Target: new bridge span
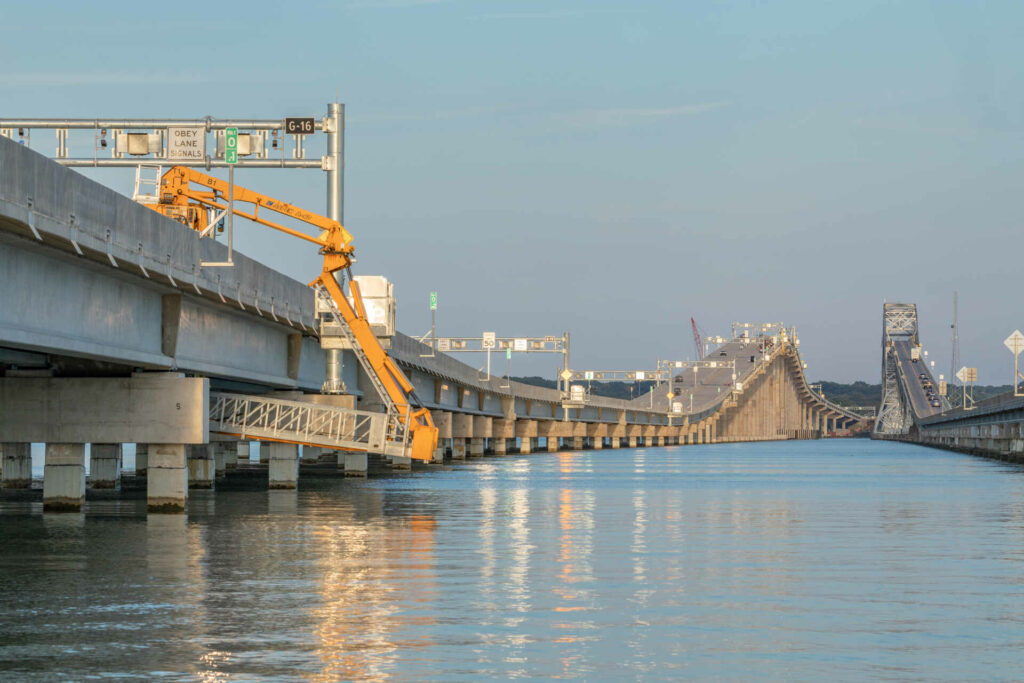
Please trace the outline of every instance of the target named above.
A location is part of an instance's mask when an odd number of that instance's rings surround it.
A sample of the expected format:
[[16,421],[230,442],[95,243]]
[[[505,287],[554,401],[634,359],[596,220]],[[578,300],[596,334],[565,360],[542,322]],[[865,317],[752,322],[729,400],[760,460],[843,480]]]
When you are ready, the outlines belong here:
[[[151,510],[180,511],[191,488],[207,487],[245,465],[250,440],[260,440],[260,461],[271,487],[296,487],[301,442],[303,458],[335,464],[347,474],[364,476],[375,465],[407,470],[413,463],[372,442],[333,441],[296,432],[295,415],[313,412],[356,416],[372,425],[379,408],[357,363],[346,351],[343,374],[347,395],[323,395],[325,356],[320,346],[312,289],[236,252],[232,268],[203,268],[202,261],[224,261],[226,248],[13,141],[0,136],[0,428],[4,490],[31,486],[30,444],[46,444],[42,499],[46,508],[79,510],[86,496],[85,446],[91,444],[89,487],[116,488],[120,483],[124,444],[136,444],[135,481],[144,479]],[[595,396],[573,403],[558,391],[480,375],[476,369],[400,334],[393,338],[391,352],[409,376],[441,432],[435,461],[569,448],[610,448],[804,438],[857,429],[863,419],[817,395],[807,384],[794,333],[781,327],[771,335],[735,338],[714,352],[721,364],[692,376],[683,370],[672,382],[693,398],[680,412],[661,391],[630,401]],[[228,424],[223,407],[228,401],[257,407],[250,414],[263,416],[244,425]],[[336,453],[336,442],[351,446]]]

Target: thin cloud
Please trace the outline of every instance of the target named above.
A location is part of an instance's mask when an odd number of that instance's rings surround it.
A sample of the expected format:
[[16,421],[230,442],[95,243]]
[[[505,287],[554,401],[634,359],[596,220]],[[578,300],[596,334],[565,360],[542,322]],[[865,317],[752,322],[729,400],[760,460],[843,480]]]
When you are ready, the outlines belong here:
[[413,121],[440,121],[504,113],[516,108],[509,106],[491,106],[487,107],[476,107],[461,109],[426,111],[412,109],[408,112],[372,114],[348,116],[347,120],[351,123],[375,123]]
[[512,12],[495,13],[479,15],[474,19],[483,20],[539,20],[580,17],[585,15],[608,14],[636,14],[646,11],[638,8],[567,8],[565,9],[557,9],[534,11]]
[[453,0],[355,0],[357,1],[345,3],[344,7],[348,9],[389,9],[404,8],[420,6],[446,4]]
[[711,102],[659,108],[622,108],[581,110],[570,112],[552,114],[552,118],[559,122],[576,128],[597,128],[623,126],[681,116],[701,114],[715,110],[725,106],[726,102]]
[[40,72],[0,73],[0,85],[13,87],[20,86],[42,86],[46,87],[88,85],[132,85],[160,83],[165,84],[190,84],[210,82],[216,82],[217,78],[203,74],[176,71],[163,73],[151,72],[129,72],[89,71],[87,72]]

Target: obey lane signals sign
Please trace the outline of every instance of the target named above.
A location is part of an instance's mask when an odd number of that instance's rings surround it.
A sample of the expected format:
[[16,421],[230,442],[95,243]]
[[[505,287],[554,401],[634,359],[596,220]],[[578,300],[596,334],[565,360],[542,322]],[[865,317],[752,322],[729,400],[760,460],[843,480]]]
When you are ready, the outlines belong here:
[[167,131],[168,139],[168,145],[167,156],[168,160],[181,161],[201,161],[205,159],[206,151],[206,136],[204,127],[168,127]]

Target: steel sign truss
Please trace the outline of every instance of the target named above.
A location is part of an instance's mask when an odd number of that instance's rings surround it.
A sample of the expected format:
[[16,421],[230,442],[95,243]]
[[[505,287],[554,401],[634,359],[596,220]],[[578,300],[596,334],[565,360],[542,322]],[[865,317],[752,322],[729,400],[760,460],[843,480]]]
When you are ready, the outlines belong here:
[[[331,117],[291,119],[217,119],[206,117],[201,119],[0,119],[0,135],[31,146],[33,133],[48,130],[56,132],[55,162],[71,167],[133,167],[143,164],[178,165],[207,168],[232,166],[225,143],[226,131],[237,130],[237,166],[260,168],[318,168],[329,172],[334,162],[330,154],[308,159],[306,155],[305,138],[310,135],[334,132]],[[70,157],[72,132],[78,145],[91,148],[86,156]]]

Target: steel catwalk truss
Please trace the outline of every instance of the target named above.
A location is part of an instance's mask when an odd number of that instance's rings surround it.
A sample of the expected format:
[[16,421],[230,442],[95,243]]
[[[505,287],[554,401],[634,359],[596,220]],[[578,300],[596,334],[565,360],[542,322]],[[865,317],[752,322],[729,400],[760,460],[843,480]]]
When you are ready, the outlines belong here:
[[383,413],[360,411],[341,407],[257,396],[216,392],[210,392],[209,431],[241,437],[392,455],[404,455],[407,447],[404,428],[400,434],[394,430],[394,423]]

